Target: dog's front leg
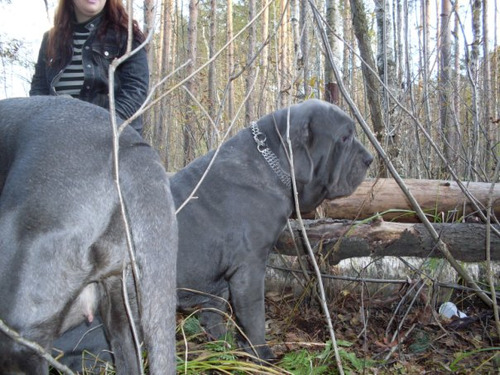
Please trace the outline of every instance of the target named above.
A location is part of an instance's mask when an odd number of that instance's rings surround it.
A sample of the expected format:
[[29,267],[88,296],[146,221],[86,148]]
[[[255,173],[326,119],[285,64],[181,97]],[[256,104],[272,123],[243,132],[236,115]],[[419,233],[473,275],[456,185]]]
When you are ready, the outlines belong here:
[[[139,364],[129,319],[125,311],[122,287],[121,277],[116,276],[112,276],[103,281],[102,284],[104,293],[101,302],[101,314],[106,332],[114,357],[117,374],[140,374],[140,369]],[[138,322],[136,302],[131,293],[135,288],[128,282],[128,293],[132,307],[132,312],[136,321],[136,326],[139,331],[141,326]]]
[[232,303],[238,324],[250,342],[244,339],[240,340],[240,345],[249,353],[255,355],[264,360],[271,360],[275,358],[273,353],[266,343],[265,338],[265,319],[264,286],[265,260],[260,264],[240,267],[235,273],[230,280],[230,290]]
[[222,291],[220,296],[214,296],[207,302],[203,303],[203,308],[199,314],[199,319],[200,323],[205,330],[210,340],[217,340],[222,339],[223,341],[227,332],[226,324],[223,316],[227,313],[228,308],[229,292],[227,288]]

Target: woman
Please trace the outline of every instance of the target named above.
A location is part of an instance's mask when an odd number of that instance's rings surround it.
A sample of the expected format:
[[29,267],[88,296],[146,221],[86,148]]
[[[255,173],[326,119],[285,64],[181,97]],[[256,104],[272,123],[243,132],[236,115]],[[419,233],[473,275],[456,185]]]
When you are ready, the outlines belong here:
[[[31,86],[30,95],[69,95],[105,108],[109,110],[108,81],[108,68],[113,60],[125,54],[127,46],[128,28],[128,15],[123,6],[121,0],[59,0],[54,20],[54,27],[44,34]],[[149,81],[149,73],[145,49],[141,49],[121,64],[116,70],[114,88],[116,112],[119,117],[126,119],[133,115],[140,107],[146,98]],[[144,36],[134,20],[132,49],[144,42]],[[142,133],[142,120],[139,118],[130,123],[138,132]]]

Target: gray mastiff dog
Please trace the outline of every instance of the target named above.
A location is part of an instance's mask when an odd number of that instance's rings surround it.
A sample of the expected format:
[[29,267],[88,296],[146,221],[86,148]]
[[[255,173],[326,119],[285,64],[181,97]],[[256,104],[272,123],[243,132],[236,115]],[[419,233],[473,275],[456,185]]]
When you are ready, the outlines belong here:
[[[310,100],[265,116],[224,143],[217,154],[213,151],[194,161],[171,178],[171,189],[178,212],[179,236],[179,249],[177,271],[178,303],[181,309],[201,307],[200,320],[210,337],[217,338],[225,333],[222,312],[227,310],[229,300],[240,327],[248,340],[241,340],[242,346],[262,360],[270,360],[274,356],[265,339],[264,281],[267,256],[295,209],[292,189],[288,147],[282,143],[286,137],[288,124],[293,153],[293,163],[300,209],[307,212],[313,210],[325,199],[333,199],[351,194],[363,180],[373,157],[355,137],[354,122],[336,106],[317,100]],[[104,337],[96,338],[94,331],[90,344],[71,342],[71,335],[64,336],[58,343],[63,350],[70,351],[75,347],[88,349],[96,354],[105,347]],[[211,167],[191,199],[181,209],[212,162]]]
[[[114,355],[118,374],[138,374],[139,367],[128,318],[125,312],[121,281],[123,268],[130,263],[113,171],[112,136],[109,113],[101,108],[75,99],[52,97],[12,98],[0,102],[0,320],[24,338],[36,342],[49,353],[55,339],[70,328],[85,321],[93,322],[97,305]],[[119,166],[122,194],[127,210],[139,272],[139,326],[149,353],[149,366],[152,374],[175,374],[175,284],[177,237],[177,225],[167,175],[153,149],[130,127],[126,127],[120,138]],[[0,374],[48,374],[47,361],[0,329]],[[134,286],[127,288],[134,303]]]

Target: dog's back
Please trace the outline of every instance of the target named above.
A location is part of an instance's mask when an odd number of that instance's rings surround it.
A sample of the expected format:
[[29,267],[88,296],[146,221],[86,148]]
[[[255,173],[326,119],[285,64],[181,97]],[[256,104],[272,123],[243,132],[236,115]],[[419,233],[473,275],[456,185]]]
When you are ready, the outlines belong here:
[[[121,281],[122,269],[129,259],[113,169],[112,136],[109,113],[101,108],[75,99],[51,97],[36,97],[0,100],[0,286],[0,319],[26,338],[37,342],[47,350],[53,341],[68,325],[92,318],[95,299],[101,299],[101,312],[114,346],[118,373],[131,373],[137,369],[132,338],[121,295]],[[121,185],[141,276],[139,281],[142,293],[141,317],[145,340],[149,347],[152,373],[174,373],[175,283],[175,267],[177,240],[177,229],[167,176],[156,154],[131,127],[126,127],[120,138],[119,169]],[[17,344],[0,332],[0,373],[46,373],[46,363],[24,346]]]

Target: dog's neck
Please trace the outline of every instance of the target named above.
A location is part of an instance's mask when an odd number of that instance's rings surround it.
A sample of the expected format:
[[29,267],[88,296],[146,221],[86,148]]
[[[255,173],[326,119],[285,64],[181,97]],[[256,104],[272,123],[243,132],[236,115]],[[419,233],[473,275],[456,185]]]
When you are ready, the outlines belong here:
[[273,171],[274,171],[279,178],[282,183],[290,190],[292,186],[291,176],[285,171],[281,167],[279,159],[273,151],[267,146],[266,141],[267,139],[265,134],[261,132],[256,122],[252,122],[250,129],[252,133],[253,138],[257,146],[257,149],[264,158]]

